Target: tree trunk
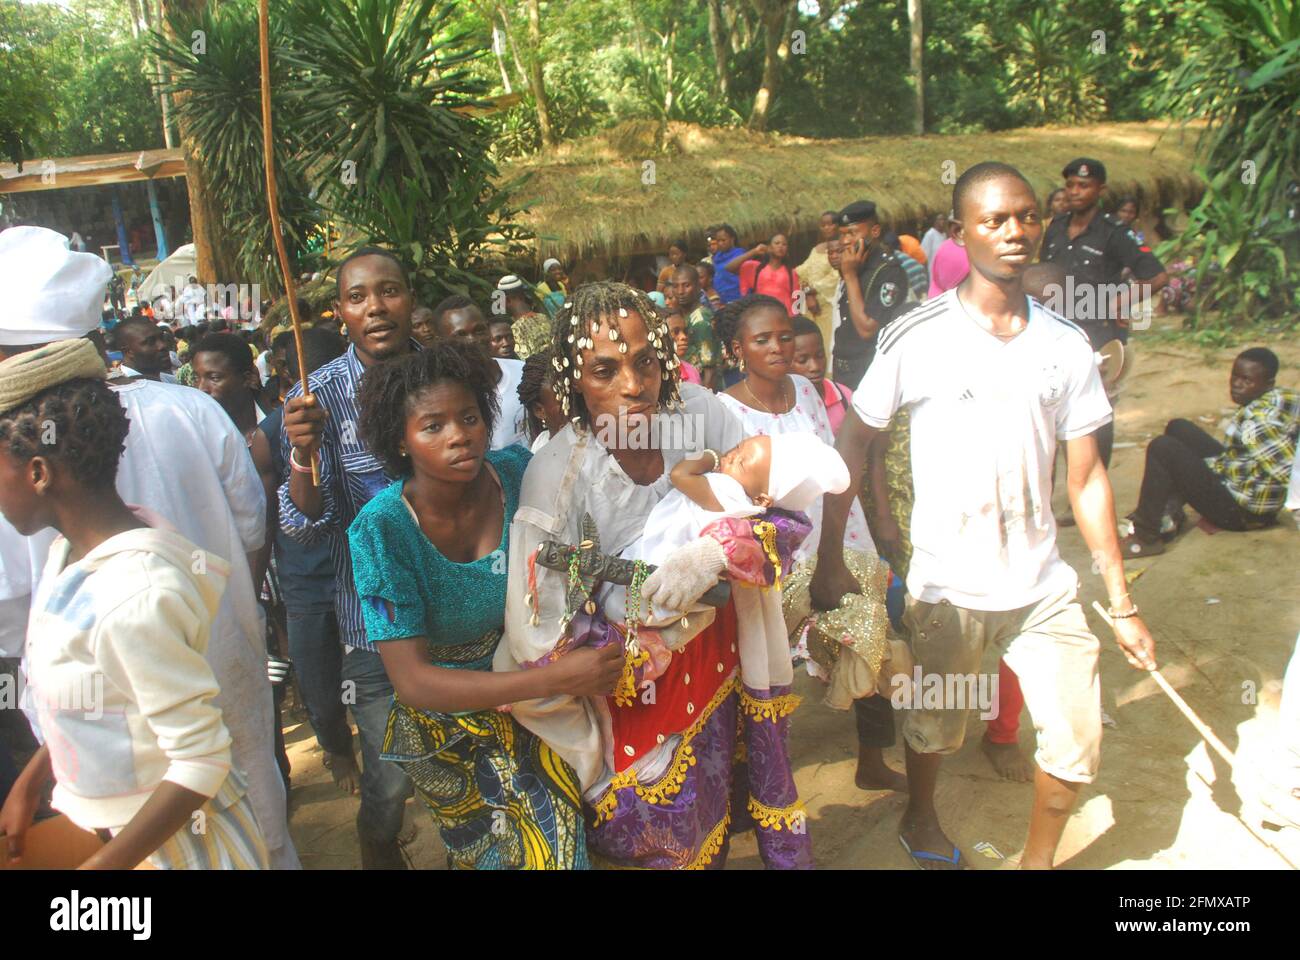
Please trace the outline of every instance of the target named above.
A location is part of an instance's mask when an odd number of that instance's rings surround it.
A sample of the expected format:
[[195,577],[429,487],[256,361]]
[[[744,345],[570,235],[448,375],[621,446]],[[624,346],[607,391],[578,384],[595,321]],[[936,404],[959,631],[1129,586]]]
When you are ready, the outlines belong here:
[[504,58],[505,48],[505,39],[494,17],[492,23],[492,41],[493,51],[499,67],[503,84],[504,92],[508,94],[512,93],[512,85]]
[[676,24],[674,19],[670,21],[666,34],[661,39],[661,45],[664,49],[665,88],[663,109],[665,121],[670,117],[674,102],[674,52]]
[[525,88],[529,88],[528,74],[510,29],[509,14],[504,4],[497,3],[497,11],[501,19],[502,32],[505,38],[506,44],[509,48],[516,71],[521,83]]
[[750,130],[761,132],[766,130],[772,103],[780,83],[782,68],[789,53],[789,31],[787,27],[793,22],[794,0],[751,0],[760,16],[761,23],[764,29],[764,65],[761,84],[756,96],[747,125]]
[[[186,124],[180,123],[180,137],[186,168],[186,183],[190,207],[190,220],[196,252],[196,273],[201,283],[226,283],[239,281],[237,261],[230,240],[237,233],[223,222],[221,209],[208,185],[208,181],[200,160],[200,146],[189,133]],[[209,0],[160,0],[159,25],[170,33],[166,17],[168,9],[196,12],[205,8]],[[178,101],[183,101],[185,94],[177,94]]]
[[724,104],[729,103],[730,87],[730,80],[728,64],[728,43],[721,10],[721,0],[707,0],[708,8],[708,23],[709,35],[714,57],[719,95]]
[[908,0],[908,13],[911,32],[910,53],[910,68],[914,84],[915,104],[914,131],[917,135],[923,135],[925,131],[924,75],[923,64],[923,0]]
[[545,90],[541,59],[541,46],[540,7],[539,0],[528,0],[529,36],[530,44],[529,57],[530,83],[535,102],[542,142],[544,147],[553,147],[556,143],[552,127],[548,100]]

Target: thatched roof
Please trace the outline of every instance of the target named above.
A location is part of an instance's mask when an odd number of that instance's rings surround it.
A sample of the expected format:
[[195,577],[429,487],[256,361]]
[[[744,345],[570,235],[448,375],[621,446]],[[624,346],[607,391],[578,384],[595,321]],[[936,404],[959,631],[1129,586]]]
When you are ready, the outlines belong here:
[[[516,199],[534,203],[525,219],[538,235],[537,259],[554,256],[567,260],[662,250],[675,238],[696,242],[707,224],[725,221],[735,226],[746,240],[779,229],[794,232],[814,229],[822,209],[838,209],[855,198],[875,199],[887,221],[923,220],[949,208],[954,176],[975,162],[997,158],[1016,165],[1043,195],[1061,183],[1061,167],[1078,155],[1105,162],[1112,193],[1138,193],[1146,203],[1170,204],[1200,192],[1201,184],[1193,171],[1197,132],[1160,122],[1100,124],[1080,127],[1047,127],[947,136],[823,140],[755,135],[741,130],[710,130],[675,123],[666,131],[664,151],[655,154],[653,125],[633,122],[602,135],[503,166],[503,175],[532,174]],[[646,160],[654,160],[653,184],[643,183]],[[946,178],[944,161],[953,161]]]

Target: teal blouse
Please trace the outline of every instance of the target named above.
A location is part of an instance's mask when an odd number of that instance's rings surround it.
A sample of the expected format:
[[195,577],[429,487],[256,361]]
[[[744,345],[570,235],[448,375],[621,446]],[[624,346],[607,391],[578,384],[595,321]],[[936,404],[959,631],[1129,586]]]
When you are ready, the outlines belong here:
[[[496,550],[467,564],[448,560],[425,536],[402,495],[404,481],[396,482],[368,501],[348,530],[356,589],[361,599],[367,639],[373,643],[423,635],[428,641],[435,664],[488,671],[504,622],[510,525],[517,508],[524,472],[531,455],[524,447],[516,445],[487,453],[486,458],[498,474],[506,498],[501,542]],[[391,620],[384,601],[392,606]]]

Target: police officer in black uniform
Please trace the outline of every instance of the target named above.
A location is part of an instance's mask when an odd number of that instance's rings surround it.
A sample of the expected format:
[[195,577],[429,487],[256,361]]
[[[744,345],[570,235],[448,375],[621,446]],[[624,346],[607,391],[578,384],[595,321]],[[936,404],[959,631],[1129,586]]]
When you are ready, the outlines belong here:
[[833,336],[833,380],[856,388],[874,355],[879,331],[907,309],[908,281],[904,268],[880,240],[882,228],[877,216],[876,205],[870,201],[855,201],[840,211],[837,218],[842,244],[840,269],[844,287],[839,303],[840,323]]
[[[1080,157],[1063,168],[1069,212],[1052,220],[1044,236],[1041,260],[1060,264],[1069,276],[1076,304],[1093,304],[1093,310],[1079,309],[1068,302],[1062,312],[1086,332],[1095,350],[1113,339],[1128,343],[1129,319],[1113,294],[1121,283],[1125,267],[1145,289],[1145,297],[1152,297],[1169,281],[1163,265],[1126,225],[1100,209],[1099,200],[1106,187],[1106,170],[1100,161]],[[1095,433],[1102,463],[1109,467],[1114,435],[1113,421]]]

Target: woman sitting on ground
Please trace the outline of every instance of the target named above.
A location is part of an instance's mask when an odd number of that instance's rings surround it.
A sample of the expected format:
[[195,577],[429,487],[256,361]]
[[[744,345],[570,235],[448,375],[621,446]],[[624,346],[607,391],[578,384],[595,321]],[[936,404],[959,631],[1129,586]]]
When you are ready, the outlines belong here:
[[381,756],[402,764],[440,827],[451,866],[463,869],[568,869],[588,867],[579,787],[573,770],[542,741],[517,724],[503,705],[559,695],[592,696],[611,692],[622,669],[618,650],[582,650],[545,668],[514,674],[492,673],[491,664],[503,631],[511,525],[529,452],[518,445],[488,451],[498,401],[489,369],[477,347],[444,339],[424,351],[373,367],[363,378],[359,394],[359,430],[364,442],[399,480],[373,498],[358,515],[348,533],[368,639],[375,642],[396,693]]

